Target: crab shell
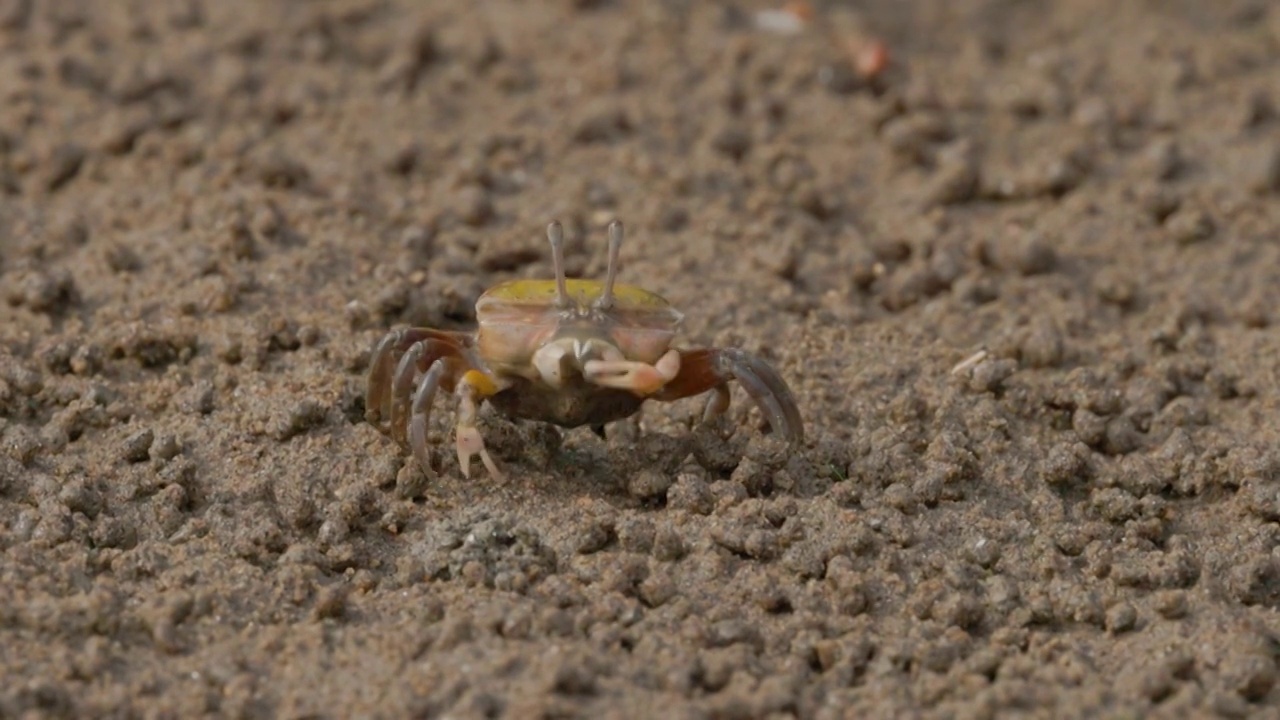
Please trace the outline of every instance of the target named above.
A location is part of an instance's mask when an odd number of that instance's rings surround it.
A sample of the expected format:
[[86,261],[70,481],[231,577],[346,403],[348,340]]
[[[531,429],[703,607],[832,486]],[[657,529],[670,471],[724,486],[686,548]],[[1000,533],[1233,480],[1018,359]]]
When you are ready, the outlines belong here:
[[601,295],[605,284],[598,280],[570,279],[565,282],[573,316],[566,319],[567,308],[557,304],[557,283],[552,280],[515,280],[500,284],[486,291],[477,301],[476,314],[479,327],[476,333],[477,351],[495,372],[532,378],[531,370],[534,353],[551,339],[579,335],[581,340],[601,339],[617,347],[627,359],[651,364],[656,363],[669,349],[683,319],[683,314],[675,309],[661,296],[632,285],[615,284],[613,306],[606,310],[592,307],[591,302]]

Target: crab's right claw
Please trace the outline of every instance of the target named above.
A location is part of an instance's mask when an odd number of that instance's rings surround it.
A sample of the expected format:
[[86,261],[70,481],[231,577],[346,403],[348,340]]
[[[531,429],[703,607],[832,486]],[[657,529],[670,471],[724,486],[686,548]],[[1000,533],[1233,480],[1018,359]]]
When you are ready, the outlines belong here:
[[660,400],[674,400],[711,391],[716,392],[708,404],[707,413],[708,419],[721,415],[728,407],[728,383],[735,380],[741,385],[765,416],[772,430],[794,446],[803,445],[804,437],[803,421],[793,394],[788,385],[770,365],[757,356],[742,350],[730,348],[720,349],[713,348],[682,351],[679,374],[654,397]]

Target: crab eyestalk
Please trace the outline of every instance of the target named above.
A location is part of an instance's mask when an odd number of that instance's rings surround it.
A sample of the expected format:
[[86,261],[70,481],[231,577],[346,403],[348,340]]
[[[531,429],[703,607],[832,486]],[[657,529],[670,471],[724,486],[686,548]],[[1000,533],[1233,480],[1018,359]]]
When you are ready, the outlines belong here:
[[563,249],[563,229],[560,223],[554,221],[547,226],[547,236],[552,249],[554,270],[556,278],[557,292],[555,303],[556,307],[563,308],[568,307],[571,303],[568,293],[567,288]]
[[618,265],[620,250],[624,235],[624,229],[621,221],[615,220],[608,227],[609,236],[607,273],[602,292],[594,304],[596,308],[606,310],[612,308],[614,301],[614,287],[618,272]]

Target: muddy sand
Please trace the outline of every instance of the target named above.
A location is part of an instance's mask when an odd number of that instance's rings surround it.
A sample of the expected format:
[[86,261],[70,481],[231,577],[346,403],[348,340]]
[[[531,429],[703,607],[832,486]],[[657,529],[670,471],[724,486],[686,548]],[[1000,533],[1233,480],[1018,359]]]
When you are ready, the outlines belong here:
[[[63,1],[6,0],[0,13],[0,717],[755,717],[1280,717],[1280,5],[1262,0],[1103,1],[885,0],[815,6],[813,22],[796,35],[757,28],[762,2]],[[701,400],[649,405],[638,421],[564,432],[483,412],[480,425],[508,477],[463,479],[451,450],[453,406],[442,401],[432,419],[434,480],[364,419],[364,378],[373,346],[393,326],[470,327],[478,294],[501,279],[550,275],[545,223],[565,222],[569,272],[598,278],[606,265],[605,226],[616,217],[628,225],[622,277],[664,295],[687,314],[683,344],[742,347],[771,361],[793,386],[809,435],[790,455],[739,388],[725,423],[700,427]]]

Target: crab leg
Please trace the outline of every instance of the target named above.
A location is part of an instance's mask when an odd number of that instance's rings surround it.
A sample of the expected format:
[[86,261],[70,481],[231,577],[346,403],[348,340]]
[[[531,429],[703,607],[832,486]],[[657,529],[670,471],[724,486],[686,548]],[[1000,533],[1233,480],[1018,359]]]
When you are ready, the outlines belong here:
[[430,477],[432,473],[427,446],[427,431],[432,405],[437,391],[448,367],[444,359],[437,359],[431,366],[414,394],[411,407],[408,434],[408,442],[412,452],[423,471]]
[[[484,465],[496,479],[503,476],[486,449],[476,425],[478,402],[502,389],[496,380],[472,364],[465,355],[459,354],[437,338],[416,342],[405,354],[398,365],[392,385],[389,434],[403,445],[407,445],[424,472],[431,474],[427,435],[432,405],[440,388],[456,392],[459,404],[456,431],[456,441],[459,463],[464,476],[470,477],[470,459],[478,454]],[[427,364],[426,372],[418,382],[416,392],[413,387],[419,371]]]
[[[430,338],[413,344],[400,360],[392,381],[390,391],[390,406],[388,434],[403,446],[407,441],[407,428],[411,411],[411,400],[418,400],[413,390],[418,373],[425,371],[429,374],[436,366],[444,364],[435,380],[436,385],[445,380],[451,390],[457,370],[450,366],[465,361],[456,348],[437,338]],[[431,385],[424,380],[417,394]]]
[[469,345],[468,339],[460,334],[421,328],[403,328],[388,333],[377,345],[372,356],[367,380],[366,401],[366,420],[384,432],[388,431],[384,423],[389,419],[393,394],[393,384],[398,363],[405,353],[418,342],[430,339],[440,341],[450,346],[449,354],[461,354]]
[[739,349],[697,349],[681,351],[679,374],[652,397],[657,400],[672,401],[711,391],[715,393],[708,401],[703,420],[711,420],[721,415],[728,409],[730,397],[727,383],[736,379],[764,414],[772,430],[783,436],[788,442],[798,445],[804,441],[803,421],[791,390],[773,368],[760,358]]

